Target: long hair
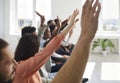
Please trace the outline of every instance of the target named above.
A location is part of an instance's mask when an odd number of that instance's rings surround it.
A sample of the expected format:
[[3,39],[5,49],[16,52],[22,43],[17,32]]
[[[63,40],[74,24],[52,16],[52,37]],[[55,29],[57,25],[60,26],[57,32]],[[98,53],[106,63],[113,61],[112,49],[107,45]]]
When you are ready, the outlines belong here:
[[17,62],[23,60],[25,60],[35,55],[39,50],[39,40],[37,35],[31,34],[27,34],[23,36],[20,40],[16,49],[15,54],[15,59]]

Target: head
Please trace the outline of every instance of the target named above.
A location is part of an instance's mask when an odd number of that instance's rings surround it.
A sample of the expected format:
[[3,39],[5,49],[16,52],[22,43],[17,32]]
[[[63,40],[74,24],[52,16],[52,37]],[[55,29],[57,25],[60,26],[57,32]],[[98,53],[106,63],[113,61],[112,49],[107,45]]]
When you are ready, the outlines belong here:
[[54,20],[49,20],[47,23],[48,27],[50,28],[50,32],[53,33],[56,27],[56,24]]
[[29,58],[34,56],[39,50],[39,40],[37,35],[31,34],[27,34],[23,36],[20,40],[16,49],[15,54],[15,59],[17,62],[28,59]]
[[50,28],[47,28],[45,32],[44,33],[43,39],[46,39],[44,40],[51,38],[51,35]]
[[21,34],[22,36],[26,34],[31,33],[35,35],[37,35],[36,30],[36,28],[35,27],[27,26],[23,28]]
[[54,21],[56,24],[57,26],[58,22],[60,22],[60,26],[62,24],[61,20],[58,19],[54,19]]
[[0,83],[7,83],[13,80],[15,73],[15,69],[17,65],[17,64],[13,58],[12,55],[11,51],[10,51],[8,43],[2,39],[0,39]]

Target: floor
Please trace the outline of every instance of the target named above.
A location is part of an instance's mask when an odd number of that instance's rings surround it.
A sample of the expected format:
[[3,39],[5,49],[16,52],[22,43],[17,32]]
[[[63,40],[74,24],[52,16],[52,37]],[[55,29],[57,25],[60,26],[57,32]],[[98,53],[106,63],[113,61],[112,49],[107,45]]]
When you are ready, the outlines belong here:
[[86,83],[120,83],[120,55],[114,54],[109,54],[105,56],[102,56],[102,54],[90,54],[89,61],[86,68],[84,76],[85,77],[89,78],[89,82]]

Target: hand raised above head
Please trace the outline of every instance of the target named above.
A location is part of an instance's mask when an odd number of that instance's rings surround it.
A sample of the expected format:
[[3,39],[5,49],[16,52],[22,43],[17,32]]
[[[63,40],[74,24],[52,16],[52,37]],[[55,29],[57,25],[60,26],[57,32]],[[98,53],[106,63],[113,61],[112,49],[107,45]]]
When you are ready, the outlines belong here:
[[[94,37],[98,27],[98,18],[100,13],[101,7],[99,0],[95,0],[97,1],[94,0],[86,0],[86,1],[83,7],[81,19],[81,36],[90,39],[88,40],[92,40]],[[94,5],[93,3],[95,1]]]
[[41,27],[43,27],[45,20],[45,19],[44,15],[42,15],[36,11],[34,12],[40,17],[41,21]]
[[73,14],[72,14],[69,26],[73,26],[75,22],[77,15],[78,17],[79,11],[77,8],[76,10],[74,10]]

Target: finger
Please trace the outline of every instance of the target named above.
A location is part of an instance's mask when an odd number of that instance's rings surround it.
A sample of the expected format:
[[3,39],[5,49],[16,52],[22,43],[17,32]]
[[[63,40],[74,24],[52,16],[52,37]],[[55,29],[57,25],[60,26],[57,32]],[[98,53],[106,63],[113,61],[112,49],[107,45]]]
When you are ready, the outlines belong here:
[[99,18],[100,13],[101,9],[101,4],[99,2],[98,6],[98,10],[96,12],[95,18]]
[[76,19],[75,22],[78,22],[79,20],[80,19]]
[[96,0],[95,4],[93,6],[90,11],[92,15],[94,13],[95,13],[97,7],[99,3],[99,0]]
[[86,8],[89,2],[89,0],[86,0],[86,1],[83,6],[82,10],[82,14],[85,14]]
[[77,8],[75,11],[75,17],[79,14],[79,10]]
[[86,13],[89,13],[91,8],[94,1],[95,0],[90,0],[86,8]]
[[77,16],[79,14],[79,10],[77,8]]
[[60,20],[59,16],[58,15],[57,18],[59,22]]
[[41,13],[40,15],[36,10],[35,12],[38,16],[42,17]]

